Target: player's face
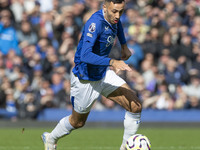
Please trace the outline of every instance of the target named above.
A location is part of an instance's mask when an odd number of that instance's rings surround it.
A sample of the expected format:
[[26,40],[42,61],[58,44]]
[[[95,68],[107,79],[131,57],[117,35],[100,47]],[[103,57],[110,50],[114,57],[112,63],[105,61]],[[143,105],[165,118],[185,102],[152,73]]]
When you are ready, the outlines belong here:
[[107,21],[112,24],[117,24],[121,16],[124,11],[125,2],[113,4],[115,3],[111,2],[109,3],[105,3],[103,6],[103,8],[105,16],[104,16]]

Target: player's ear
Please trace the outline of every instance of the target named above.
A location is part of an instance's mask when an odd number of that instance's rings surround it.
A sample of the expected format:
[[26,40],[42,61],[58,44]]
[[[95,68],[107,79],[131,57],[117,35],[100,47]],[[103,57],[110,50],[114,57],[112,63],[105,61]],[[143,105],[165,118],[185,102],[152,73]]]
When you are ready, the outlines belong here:
[[107,9],[105,2],[103,5],[103,9],[104,13],[106,13],[106,9]]

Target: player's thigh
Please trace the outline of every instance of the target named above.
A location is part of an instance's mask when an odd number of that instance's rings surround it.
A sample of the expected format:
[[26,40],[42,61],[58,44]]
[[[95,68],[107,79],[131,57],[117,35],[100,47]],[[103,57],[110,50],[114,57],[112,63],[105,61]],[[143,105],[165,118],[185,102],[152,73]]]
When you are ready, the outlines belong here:
[[141,104],[141,103],[135,92],[125,83],[126,84],[124,84],[108,95],[107,98],[112,100],[116,102],[123,107],[128,111],[136,113],[141,112],[142,107]]
[[98,98],[100,94],[94,87],[98,85],[98,82],[90,81],[79,81],[79,79],[73,75],[71,77],[71,91],[70,95],[73,108],[77,113],[81,114],[85,114],[89,112],[92,107],[92,106],[97,98]]

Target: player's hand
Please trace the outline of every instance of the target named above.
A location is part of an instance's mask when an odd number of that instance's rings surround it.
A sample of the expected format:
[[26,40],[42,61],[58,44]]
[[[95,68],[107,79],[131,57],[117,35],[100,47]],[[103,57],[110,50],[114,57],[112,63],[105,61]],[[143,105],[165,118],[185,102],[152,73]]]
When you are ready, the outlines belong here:
[[110,61],[110,65],[116,73],[120,73],[118,72],[122,70],[123,72],[124,70],[131,71],[131,69],[125,62],[121,60],[117,60],[111,59]]
[[127,60],[132,54],[130,50],[129,49],[126,44],[125,44],[121,46],[122,50],[121,51],[121,59],[123,60]]

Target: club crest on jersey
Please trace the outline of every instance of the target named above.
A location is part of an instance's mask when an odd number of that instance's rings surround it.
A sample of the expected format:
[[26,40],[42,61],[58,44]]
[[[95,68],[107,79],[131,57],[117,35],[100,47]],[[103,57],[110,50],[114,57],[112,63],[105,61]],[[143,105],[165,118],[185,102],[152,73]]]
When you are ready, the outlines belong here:
[[107,41],[106,47],[108,47],[114,43],[114,38],[112,36],[108,36]]
[[91,23],[91,24],[88,29],[90,32],[94,32],[96,29],[96,24],[95,23]]

